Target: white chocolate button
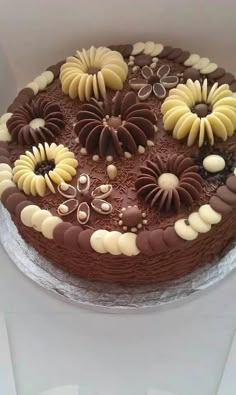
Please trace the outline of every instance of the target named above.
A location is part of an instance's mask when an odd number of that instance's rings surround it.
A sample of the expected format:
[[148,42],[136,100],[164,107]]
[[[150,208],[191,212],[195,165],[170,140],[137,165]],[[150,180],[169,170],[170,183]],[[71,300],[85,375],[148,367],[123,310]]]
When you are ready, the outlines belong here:
[[191,227],[197,232],[202,233],[206,233],[210,231],[211,227],[211,225],[210,224],[205,222],[200,216],[198,212],[191,213],[188,219],[189,222]]
[[189,225],[186,222],[188,221],[185,219],[181,219],[177,221],[176,221],[174,225],[175,230],[177,235],[183,239],[189,241],[194,240],[198,237],[198,233]]
[[10,113],[7,113],[3,114],[0,118],[0,124],[6,124],[7,121],[11,118],[12,114],[13,113],[8,112]]
[[20,217],[23,224],[28,227],[32,227],[32,220],[33,214],[37,212],[42,210],[36,205],[28,205],[30,206],[26,206],[21,212]]
[[145,47],[145,44],[142,42],[138,42],[133,45],[132,55],[137,55],[143,51]]
[[144,52],[145,54],[150,55],[154,49],[155,47],[155,43],[151,41],[149,41],[145,43]]
[[36,118],[32,120],[31,120],[29,124],[29,126],[30,126],[34,129],[36,129],[44,126],[45,124],[45,120],[41,118]]
[[106,250],[108,252],[113,255],[120,255],[121,253],[118,242],[119,239],[122,234],[120,232],[116,231],[112,231],[105,235],[105,236],[103,240],[104,247]]
[[41,227],[41,231],[44,236],[49,239],[53,239],[53,233],[56,226],[62,222],[62,221],[59,217],[53,216],[46,218],[42,223]]
[[33,82],[35,82],[38,86],[40,91],[45,89],[47,85],[47,78],[46,80],[45,76],[39,75],[41,76],[36,77]]
[[117,167],[113,165],[108,165],[107,168],[107,173],[110,180],[114,180],[117,176]]
[[107,252],[107,251],[104,245],[103,241],[106,235],[110,233],[106,230],[101,229],[96,231],[91,235],[90,242],[92,248],[97,252],[102,254]]
[[11,187],[15,187],[16,185],[12,180],[6,179],[8,180],[4,180],[0,182],[0,199],[2,195],[2,194],[7,188]]
[[212,225],[214,224],[218,224],[221,220],[222,219],[222,215],[221,214],[216,212],[209,204],[205,204],[199,208],[199,213],[200,217],[204,220],[204,222],[208,223]]
[[194,68],[198,70],[204,69],[205,68],[210,64],[210,60],[208,58],[204,57],[202,58],[198,61],[198,62],[193,65]]
[[0,172],[0,182],[4,180],[10,180],[14,177],[13,176],[12,172],[5,170],[1,171]]
[[197,54],[191,54],[190,56],[184,63],[185,66],[192,66],[197,63],[200,59],[200,56]]
[[215,63],[209,63],[208,65],[200,70],[201,74],[208,74],[214,72],[218,67],[219,66]]
[[54,74],[51,72],[53,71],[47,70],[45,71],[41,74],[41,76],[45,77],[47,81],[47,85],[51,84],[54,79]]
[[38,95],[37,94],[39,90],[39,87],[37,83],[36,82],[32,82],[28,84],[27,83],[26,87],[31,88],[33,90],[34,94],[34,95]]
[[140,252],[138,248],[137,249],[136,241],[137,235],[133,233],[129,232],[121,235],[118,241],[118,245],[122,253],[127,256],[134,256],[139,254]]
[[4,163],[0,163],[0,172],[3,171],[13,172],[12,171],[12,169],[10,165]]
[[6,126],[7,125],[2,124],[1,126],[0,124],[0,141],[7,142],[11,141],[11,136]]
[[162,173],[158,179],[158,185],[159,185],[161,189],[166,190],[170,190],[174,189],[178,186],[179,182],[179,181],[178,177],[174,174],[170,173]]
[[153,50],[150,54],[152,57],[156,57],[157,56],[161,53],[164,48],[163,44],[159,43],[155,44],[155,46]]
[[204,169],[211,173],[213,173],[221,171],[225,168],[225,162],[224,158],[219,155],[211,154],[213,155],[209,155],[203,159],[203,165]]
[[52,214],[47,210],[39,210],[41,211],[36,211],[32,216],[32,227],[36,230],[40,232],[41,232],[41,229],[43,221],[47,218],[52,216]]

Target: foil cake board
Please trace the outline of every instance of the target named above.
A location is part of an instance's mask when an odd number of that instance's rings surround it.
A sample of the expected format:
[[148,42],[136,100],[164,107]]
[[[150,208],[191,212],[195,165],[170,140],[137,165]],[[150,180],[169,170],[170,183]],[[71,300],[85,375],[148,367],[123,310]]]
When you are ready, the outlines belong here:
[[91,310],[108,313],[140,312],[147,311],[153,311],[171,304],[185,300],[191,296],[195,296],[200,292],[217,283],[234,270],[236,266],[236,246],[227,253],[223,258],[211,265],[205,265],[186,276],[178,280],[165,283],[133,287],[123,286],[99,282],[94,282],[82,279],[76,276],[71,275],[60,269],[38,254],[36,250],[25,242],[20,235],[7,210],[0,203],[0,221],[1,225],[0,240],[5,250],[18,269],[37,284],[70,302]]

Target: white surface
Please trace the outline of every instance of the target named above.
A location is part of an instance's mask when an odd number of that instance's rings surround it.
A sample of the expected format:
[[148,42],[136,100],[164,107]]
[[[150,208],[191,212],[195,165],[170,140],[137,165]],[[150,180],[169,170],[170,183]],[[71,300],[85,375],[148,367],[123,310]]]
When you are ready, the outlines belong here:
[[235,395],[236,383],[235,369],[236,365],[236,334],[235,334],[229,354],[225,367],[222,379],[217,395]]
[[3,314],[0,314],[0,394],[15,395],[16,395],[15,383],[14,378],[12,367],[11,356],[8,339],[8,336],[6,326],[5,319]]
[[[97,314],[81,310],[48,294],[20,274],[2,250],[0,260],[0,310],[5,312],[10,340],[18,395],[37,395],[46,389],[74,383],[85,385],[90,384],[99,389],[112,389],[115,395],[143,395],[147,388],[161,388],[180,395],[216,395],[236,324],[236,273],[218,286],[200,297],[181,306],[153,314],[116,316]],[[20,0],[0,0],[0,113],[4,112],[15,91],[31,80],[49,65],[73,53],[81,46],[104,44],[153,39],[205,55],[230,70],[236,70],[235,44],[236,30],[235,18],[236,4],[234,0],[146,0],[142,1],[122,0],[85,1],[77,0]]]

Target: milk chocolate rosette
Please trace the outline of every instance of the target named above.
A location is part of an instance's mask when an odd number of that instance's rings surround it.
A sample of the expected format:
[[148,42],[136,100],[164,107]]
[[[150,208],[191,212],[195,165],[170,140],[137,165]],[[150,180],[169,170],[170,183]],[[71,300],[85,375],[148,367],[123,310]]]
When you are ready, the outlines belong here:
[[150,208],[156,207],[160,210],[168,211],[172,209],[176,211],[180,209],[181,203],[191,207],[194,200],[198,199],[202,190],[202,179],[198,172],[198,166],[194,166],[194,162],[191,158],[175,154],[169,156],[166,162],[162,160],[158,155],[154,161],[147,161],[145,166],[140,166],[140,173],[135,183],[138,197],[144,199],[146,203],[152,207]]
[[86,150],[87,154],[97,154],[101,157],[112,156],[124,156],[125,153],[134,154],[140,150],[147,146],[148,142],[154,135],[156,128],[156,117],[147,104],[137,102],[137,98],[134,92],[129,92],[123,98],[120,93],[116,93],[113,103],[105,101],[103,106],[93,98],[88,104],[84,104],[77,116],[78,121],[74,129],[79,138],[79,142]]
[[14,112],[12,116],[7,122],[7,126],[13,140],[17,141],[20,144],[38,144],[39,142],[50,141],[54,140],[61,132],[65,125],[63,119],[63,115],[58,104],[51,103],[44,99],[38,99],[37,101],[17,108]]

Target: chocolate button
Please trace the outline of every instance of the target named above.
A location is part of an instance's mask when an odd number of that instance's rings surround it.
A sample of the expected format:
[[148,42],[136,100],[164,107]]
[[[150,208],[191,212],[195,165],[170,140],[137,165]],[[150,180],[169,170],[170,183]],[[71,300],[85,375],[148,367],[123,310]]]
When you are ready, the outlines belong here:
[[215,80],[220,78],[224,76],[225,74],[225,69],[221,67],[219,67],[213,72],[208,74],[208,78],[210,79],[214,79]]
[[94,252],[92,248],[90,243],[90,239],[92,235],[94,232],[95,231],[91,229],[87,229],[85,230],[80,232],[78,236],[78,243],[81,250],[90,252]]
[[136,244],[139,250],[146,255],[150,256],[154,254],[154,252],[150,245],[149,241],[149,237],[151,232],[149,231],[142,231],[137,235]]
[[129,44],[125,45],[124,45],[122,50],[122,54],[124,58],[128,58],[131,54],[133,49],[133,45]]
[[54,78],[58,78],[60,74],[60,70],[61,66],[65,63],[65,60],[63,60],[61,61],[56,64],[51,66],[46,69],[47,71],[51,71],[54,75]]
[[2,147],[0,147],[0,156],[8,157],[9,155],[9,154],[8,150]]
[[6,202],[10,195],[15,194],[13,193],[18,193],[19,191],[20,190],[16,187],[11,187],[7,188],[2,194],[1,197],[1,201],[4,206],[6,206]]
[[234,205],[236,204],[236,194],[231,191],[225,186],[222,186],[217,189],[217,196],[221,198],[220,199],[227,203],[227,204]]
[[235,78],[233,74],[232,73],[228,73],[228,71],[225,75],[218,80],[219,85],[226,84],[231,84],[234,80]]
[[180,48],[173,48],[170,53],[167,57],[168,60],[174,60],[182,53],[182,49]]
[[162,252],[168,249],[168,247],[164,240],[163,235],[164,237],[164,233],[162,229],[158,229],[151,232],[150,231],[149,241],[152,249],[156,252]]
[[226,184],[227,186],[231,191],[236,193],[236,176],[231,176],[226,180]]
[[13,214],[15,213],[16,207],[18,204],[26,200],[26,199],[25,195],[19,192],[17,193],[15,193],[9,196],[7,200],[5,205],[8,210]]
[[0,156],[0,163],[5,163],[9,165],[10,167],[11,165],[11,163],[9,159],[8,158],[8,157],[1,155]]
[[18,204],[17,205],[15,211],[15,213],[18,219],[20,219],[21,211],[26,207],[30,205],[34,205],[32,204],[34,203],[28,200],[24,200],[26,201],[23,201]]
[[79,248],[78,240],[78,236],[81,231],[81,228],[78,226],[72,226],[67,230],[65,231],[64,238],[64,243],[65,247],[69,249],[76,250]]
[[191,68],[186,69],[183,74],[183,78],[185,83],[188,79],[191,79],[193,81],[199,80],[201,79],[201,75],[199,71],[200,70],[195,69],[190,67]]
[[64,245],[64,236],[66,231],[71,227],[72,227],[71,223],[67,222],[62,222],[56,226],[53,233],[53,238],[55,242],[59,245]]
[[168,247],[175,249],[182,248],[186,243],[186,241],[179,237],[176,233],[174,227],[171,226],[164,230],[163,239],[165,243],[166,243]]
[[179,64],[183,64],[189,57],[190,56],[190,52],[188,51],[183,51],[182,54],[179,55],[175,60],[175,62]]
[[135,59],[135,64],[140,67],[142,67],[146,65],[150,65],[152,62],[152,57],[150,55],[142,54],[141,55],[137,55]]
[[226,203],[222,201],[219,197],[215,196],[212,196],[210,199],[209,203],[212,208],[217,212],[224,215],[230,213],[232,211],[232,207]]
[[20,96],[24,96],[28,97],[29,101],[30,100],[35,96],[34,93],[34,92],[31,88],[27,87],[25,88],[24,88],[18,93],[18,97]]
[[236,92],[236,80],[234,80],[230,85],[230,89],[232,92]]
[[165,46],[162,51],[158,56],[158,58],[164,58],[168,56],[171,52],[173,48],[170,46]]

